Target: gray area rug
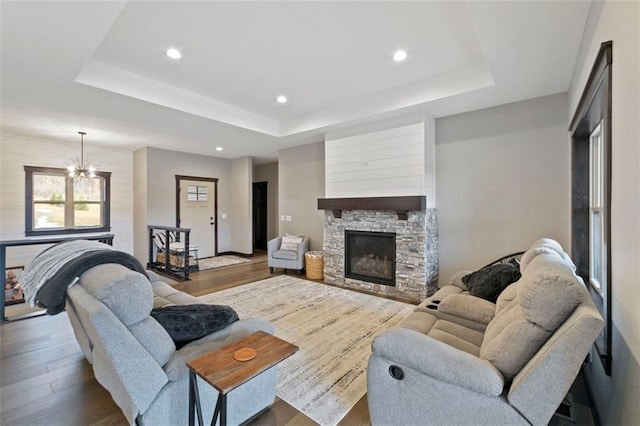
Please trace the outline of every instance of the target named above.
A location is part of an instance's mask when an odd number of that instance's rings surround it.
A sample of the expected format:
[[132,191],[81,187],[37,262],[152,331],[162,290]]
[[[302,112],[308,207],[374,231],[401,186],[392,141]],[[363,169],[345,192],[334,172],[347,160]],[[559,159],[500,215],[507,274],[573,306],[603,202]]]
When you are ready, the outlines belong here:
[[274,324],[277,336],[297,345],[300,349],[296,354],[279,364],[277,396],[321,425],[336,425],[366,392],[366,367],[371,351],[371,343],[378,334],[400,322],[415,309],[412,305],[316,283],[288,276],[279,276],[199,297],[205,303],[229,305],[236,310],[240,318],[256,317],[264,319]]
[[200,271],[238,264],[243,263],[250,262],[250,260],[236,256],[227,255],[220,256],[200,259],[198,262],[199,268]]

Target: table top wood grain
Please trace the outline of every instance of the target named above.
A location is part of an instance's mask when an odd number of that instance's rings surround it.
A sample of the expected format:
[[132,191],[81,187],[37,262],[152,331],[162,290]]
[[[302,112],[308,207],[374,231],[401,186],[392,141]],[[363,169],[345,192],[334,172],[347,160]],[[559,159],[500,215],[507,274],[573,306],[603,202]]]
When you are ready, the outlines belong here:
[[[226,394],[232,390],[292,355],[298,350],[297,346],[265,332],[260,331],[188,362],[187,363],[188,368],[199,376],[222,394]],[[257,352],[257,356],[251,360],[242,362],[234,359],[234,352],[243,348],[254,348]]]

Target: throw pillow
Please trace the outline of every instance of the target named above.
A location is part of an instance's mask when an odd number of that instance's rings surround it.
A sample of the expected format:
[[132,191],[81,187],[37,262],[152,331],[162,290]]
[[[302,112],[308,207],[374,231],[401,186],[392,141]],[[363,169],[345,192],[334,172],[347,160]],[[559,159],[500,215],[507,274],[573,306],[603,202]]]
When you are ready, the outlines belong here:
[[303,238],[301,237],[290,237],[285,235],[282,239],[280,250],[284,250],[297,251],[298,247],[299,244],[303,242]]
[[508,263],[512,265],[517,269],[520,270],[520,263],[518,259],[514,257]]
[[199,304],[194,304],[190,305],[171,305],[151,310],[151,316],[163,326],[175,343],[178,348],[190,342],[222,329],[228,326],[239,319],[237,314],[230,306]]
[[462,280],[466,285],[470,293],[475,296],[488,300],[495,303],[499,295],[506,287],[520,279],[521,275],[520,271],[512,263],[505,263],[503,264],[491,265],[474,272],[463,277]]

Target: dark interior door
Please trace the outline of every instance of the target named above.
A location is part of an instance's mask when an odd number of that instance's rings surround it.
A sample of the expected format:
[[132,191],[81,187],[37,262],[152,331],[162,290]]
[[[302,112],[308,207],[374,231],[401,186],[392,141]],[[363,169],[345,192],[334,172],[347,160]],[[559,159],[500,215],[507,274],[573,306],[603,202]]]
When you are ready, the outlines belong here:
[[266,250],[267,244],[267,182],[255,182],[253,185],[253,248]]

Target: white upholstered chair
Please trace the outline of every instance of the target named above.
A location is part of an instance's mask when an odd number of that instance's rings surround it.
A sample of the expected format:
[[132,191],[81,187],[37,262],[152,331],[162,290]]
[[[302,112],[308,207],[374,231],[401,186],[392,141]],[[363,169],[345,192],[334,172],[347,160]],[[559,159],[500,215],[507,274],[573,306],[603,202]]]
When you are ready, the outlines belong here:
[[295,269],[300,276],[305,266],[305,253],[308,249],[309,241],[308,237],[300,235],[291,235],[285,234],[285,236],[275,238],[269,241],[267,246],[268,256],[268,265],[271,273],[273,273],[275,268],[285,268],[285,274],[287,269]]

